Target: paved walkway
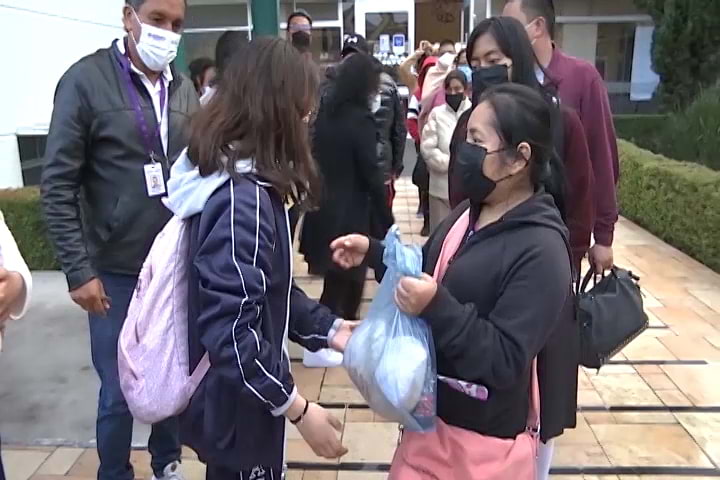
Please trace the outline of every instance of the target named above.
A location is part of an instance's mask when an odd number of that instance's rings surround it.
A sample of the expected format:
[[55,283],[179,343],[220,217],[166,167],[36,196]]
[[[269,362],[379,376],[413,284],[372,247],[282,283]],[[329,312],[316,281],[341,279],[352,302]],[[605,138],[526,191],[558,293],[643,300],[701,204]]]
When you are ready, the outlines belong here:
[[[720,325],[720,276],[662,242],[630,222],[621,220],[617,230],[616,263],[640,275],[652,327],[630,345],[599,373],[580,369],[578,428],[559,439],[554,464],[555,478],[570,480],[639,480],[720,478]],[[396,425],[385,422],[363,406],[364,402],[342,370],[306,369],[296,361],[293,372],[305,396],[331,406],[333,413],[344,422],[343,440],[351,452],[339,462],[329,462],[316,458],[291,427],[287,449],[292,469],[289,480],[380,480],[387,476],[379,471],[391,460],[398,434]],[[89,480],[95,477],[98,460],[94,449],[45,447],[27,448],[7,446],[3,453],[10,480]],[[408,240],[419,242],[420,223],[415,217],[416,195],[409,182],[403,181],[396,202],[396,217]],[[304,264],[298,258],[296,265],[297,278],[311,296],[318,297],[323,286],[320,280],[308,277]],[[189,480],[204,479],[204,467],[187,450],[183,468]],[[137,450],[132,456],[138,478],[150,478],[148,454]],[[366,292],[367,304],[375,289],[370,281]],[[301,351],[294,347],[290,350],[294,359],[301,358]],[[93,411],[84,414],[92,419]]]

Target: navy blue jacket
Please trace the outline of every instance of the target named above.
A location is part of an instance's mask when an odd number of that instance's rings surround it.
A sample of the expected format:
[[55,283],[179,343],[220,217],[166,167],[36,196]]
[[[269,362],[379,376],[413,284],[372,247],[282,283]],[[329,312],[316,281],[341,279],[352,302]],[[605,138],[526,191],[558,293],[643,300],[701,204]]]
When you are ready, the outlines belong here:
[[182,417],[183,443],[194,449],[203,461],[238,471],[251,469],[256,466],[282,468],[284,461],[285,419],[282,415],[297,394],[290,370],[290,362],[286,347],[288,338],[312,350],[325,348],[336,317],[326,308],[309,299],[292,281],[293,260],[286,209],[281,198],[268,184],[246,175],[227,182],[210,196],[202,212],[191,219],[190,253],[193,265],[190,272],[189,299],[189,337],[191,369],[195,367],[204,353],[208,350],[212,366]]

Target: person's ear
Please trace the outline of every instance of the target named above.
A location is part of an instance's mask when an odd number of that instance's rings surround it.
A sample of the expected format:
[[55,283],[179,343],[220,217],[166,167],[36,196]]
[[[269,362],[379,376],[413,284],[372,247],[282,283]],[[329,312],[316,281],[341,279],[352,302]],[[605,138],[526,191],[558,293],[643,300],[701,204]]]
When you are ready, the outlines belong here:
[[123,8],[123,27],[126,33],[130,33],[132,31],[134,23],[132,7],[126,4]]
[[529,164],[532,157],[532,147],[526,142],[521,142],[517,147],[517,161],[516,163],[519,169],[525,168]]

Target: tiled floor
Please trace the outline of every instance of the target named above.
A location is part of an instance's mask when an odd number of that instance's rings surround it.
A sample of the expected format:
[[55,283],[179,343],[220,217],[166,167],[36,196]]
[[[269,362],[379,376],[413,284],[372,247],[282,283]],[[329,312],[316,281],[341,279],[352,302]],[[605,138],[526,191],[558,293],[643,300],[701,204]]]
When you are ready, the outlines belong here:
[[[554,465],[562,473],[576,473],[552,477],[567,480],[641,480],[718,478],[720,470],[720,389],[720,276],[662,242],[628,221],[620,220],[616,236],[616,263],[640,275],[652,327],[617,356],[618,363],[603,368],[599,373],[580,369],[578,428],[558,439]],[[351,452],[339,462],[327,462],[316,457],[291,427],[288,443],[289,460],[295,465],[318,470],[290,471],[289,480],[378,480],[386,478],[384,473],[344,471],[349,464],[384,465],[391,460],[398,435],[397,426],[384,421],[362,406],[363,400],[342,370],[310,370],[295,362],[294,373],[302,391],[311,399],[340,406],[332,411],[344,423],[343,440]],[[67,448],[14,448],[10,445],[3,452],[9,480],[88,480],[95,477],[98,460],[94,450]],[[408,182],[400,185],[395,209],[396,217],[407,241],[420,243],[422,239],[417,235],[422,223],[415,216],[417,205],[415,190]],[[296,272],[299,282],[311,296],[319,297],[322,287],[321,280],[309,277],[304,263],[297,258]],[[185,451],[184,470],[189,480],[203,479],[204,469],[191,451]],[[150,478],[148,453],[137,451],[132,454],[137,478]],[[376,289],[371,280],[365,293],[365,309]],[[655,475],[637,475],[649,472],[648,467],[680,467],[674,470],[654,471]],[[300,358],[302,353],[296,346],[291,351],[292,358]],[[581,475],[584,470],[597,475]]]

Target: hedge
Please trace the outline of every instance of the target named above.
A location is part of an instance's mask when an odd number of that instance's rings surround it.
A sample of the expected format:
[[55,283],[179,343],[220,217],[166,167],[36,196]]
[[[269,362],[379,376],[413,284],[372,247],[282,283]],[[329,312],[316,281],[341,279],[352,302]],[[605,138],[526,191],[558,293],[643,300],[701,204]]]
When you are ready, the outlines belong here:
[[0,190],[0,209],[3,213],[6,221],[19,246],[21,253],[32,270],[56,270],[60,268],[47,236],[45,224],[42,216],[39,189],[30,187],[16,190]]
[[716,271],[720,272],[720,198],[720,173],[694,163],[675,161],[640,148],[622,139],[619,143],[621,172],[619,181],[618,198],[621,214],[635,222],[663,240],[681,250]]
[[662,153],[662,135],[661,133],[666,126],[668,120],[668,116],[659,114],[655,115],[629,114],[613,116],[617,137],[628,141],[642,148],[650,150],[657,153]]

